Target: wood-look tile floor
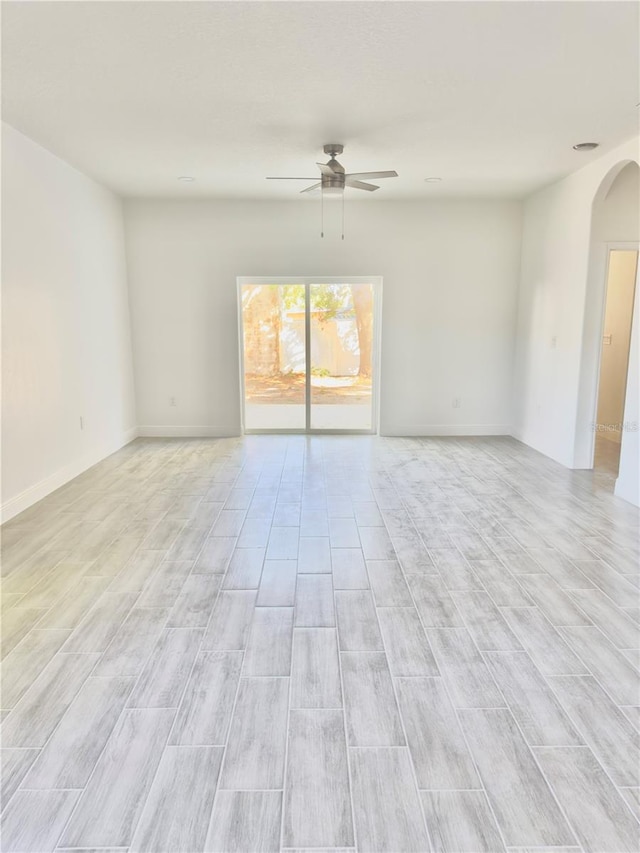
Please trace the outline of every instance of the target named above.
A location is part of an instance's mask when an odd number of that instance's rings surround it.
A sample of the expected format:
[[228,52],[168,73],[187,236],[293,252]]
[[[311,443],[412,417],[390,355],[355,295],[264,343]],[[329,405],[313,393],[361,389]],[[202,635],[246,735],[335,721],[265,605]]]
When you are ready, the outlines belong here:
[[568,471],[510,439],[387,439],[364,437],[259,436],[219,440],[137,440],[3,527],[2,851],[310,851],[541,851],[637,851],[640,847],[640,622],[637,510],[613,496],[610,475]]

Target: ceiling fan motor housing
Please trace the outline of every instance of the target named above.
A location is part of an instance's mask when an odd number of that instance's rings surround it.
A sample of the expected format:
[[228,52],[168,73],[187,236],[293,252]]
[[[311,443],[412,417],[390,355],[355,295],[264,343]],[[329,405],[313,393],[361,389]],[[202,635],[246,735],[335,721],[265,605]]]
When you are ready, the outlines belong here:
[[332,159],[327,165],[331,167],[336,174],[332,176],[323,175],[321,180],[322,182],[322,191],[325,193],[343,193],[345,186],[345,176],[344,169],[336,160]]
[[322,148],[326,154],[328,154],[332,157],[326,165],[330,167],[334,173],[334,176],[322,175],[322,189],[323,193],[343,193],[345,186],[345,169],[335,158],[336,154],[340,154],[344,151],[344,146],[340,144],[327,144]]

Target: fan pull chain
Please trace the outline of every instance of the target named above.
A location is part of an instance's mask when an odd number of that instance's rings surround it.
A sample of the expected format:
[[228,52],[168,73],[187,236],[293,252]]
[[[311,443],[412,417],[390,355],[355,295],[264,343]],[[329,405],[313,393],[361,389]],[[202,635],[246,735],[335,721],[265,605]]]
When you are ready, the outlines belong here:
[[324,238],[324,195],[322,187],[321,188],[321,238]]
[[344,242],[345,219],[345,208],[344,199],[345,193],[343,188],[342,195],[342,233],[341,238]]

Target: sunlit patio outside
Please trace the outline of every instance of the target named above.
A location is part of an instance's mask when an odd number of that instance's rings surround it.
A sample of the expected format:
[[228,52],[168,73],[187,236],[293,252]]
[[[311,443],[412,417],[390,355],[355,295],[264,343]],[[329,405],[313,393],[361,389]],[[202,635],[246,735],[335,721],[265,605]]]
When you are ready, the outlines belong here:
[[[371,284],[315,284],[309,286],[311,368],[310,375],[311,427],[315,429],[370,429],[372,424],[372,405],[373,290]],[[245,386],[245,428],[252,429],[304,428],[306,376],[305,351],[305,284],[243,285],[242,292]]]

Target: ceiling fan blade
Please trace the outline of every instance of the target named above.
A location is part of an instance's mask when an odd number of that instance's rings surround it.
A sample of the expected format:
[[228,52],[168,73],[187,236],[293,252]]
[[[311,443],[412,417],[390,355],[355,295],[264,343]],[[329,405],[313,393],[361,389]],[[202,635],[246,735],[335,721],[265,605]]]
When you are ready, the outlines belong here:
[[344,184],[348,187],[369,191],[374,191],[380,188],[378,186],[356,180],[354,180],[347,178]]
[[305,193],[313,191],[319,189],[321,186],[321,182],[318,182],[302,190],[301,193]]
[[346,176],[347,179],[351,178],[358,179],[364,178],[369,179],[378,179],[395,177],[399,176],[397,172],[392,170],[393,171],[380,171],[353,173],[348,173]]
[[320,170],[322,174],[328,177],[336,177],[338,174],[331,167],[326,164],[321,163],[317,163],[317,165]]
[[283,177],[277,176],[279,177],[266,177],[267,180],[302,180],[306,181],[315,179],[312,177]]

